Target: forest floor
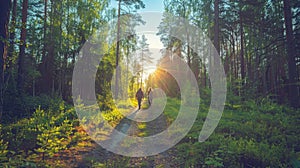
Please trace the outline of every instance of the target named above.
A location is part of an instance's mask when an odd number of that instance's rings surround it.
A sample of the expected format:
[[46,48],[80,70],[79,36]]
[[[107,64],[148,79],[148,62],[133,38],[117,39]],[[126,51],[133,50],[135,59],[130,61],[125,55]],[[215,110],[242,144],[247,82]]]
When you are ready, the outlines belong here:
[[[124,135],[110,136],[111,129],[107,132],[102,132],[108,129],[99,116],[106,113],[97,113],[89,118],[95,119],[96,122],[88,121],[79,126],[79,121],[74,117],[72,124],[68,123],[58,127],[49,125],[49,117],[51,117],[50,123],[59,122],[66,117],[72,118],[75,112],[73,108],[62,112],[59,116],[43,110],[37,110],[31,118],[27,118],[3,127],[5,138],[3,142],[9,142],[7,158],[1,158],[1,146],[3,150],[0,138],[0,167],[54,167],[71,168],[76,167],[80,168],[99,167],[129,168],[134,167],[156,168],[165,167],[285,167],[300,167],[300,159],[299,117],[300,111],[273,103],[268,100],[259,103],[249,100],[244,102],[235,101],[235,104],[227,104],[225,108],[218,126],[208,140],[202,143],[198,141],[199,133],[205,120],[209,109],[209,101],[200,104],[197,118],[189,132],[174,147],[153,156],[149,156],[145,153],[158,148],[164,147],[170,143],[162,140],[148,143],[156,145],[143,151],[143,145],[124,138]],[[121,102],[118,108],[122,106],[124,111],[114,110],[105,118],[112,127],[125,134],[137,137],[150,137],[166,130],[177,119],[180,107],[181,100],[176,98],[168,98],[161,114],[158,109],[153,111],[155,104],[148,108],[145,102],[141,110],[135,109],[137,103],[127,106],[128,102]],[[130,157],[117,154],[124,147],[132,152],[148,157]],[[39,132],[33,129],[37,126],[50,128],[51,132]],[[98,144],[96,140],[104,140],[109,143],[108,149]],[[50,137],[58,143],[50,143],[49,139],[44,140],[40,138],[47,138],[54,131],[56,136]],[[91,131],[96,130],[96,136],[86,134]],[[54,151],[60,146],[64,147],[58,152]],[[143,116],[148,120],[136,120]]]
[[[199,130],[201,130],[203,123],[207,117],[208,105],[208,101],[200,105],[197,119],[187,135],[174,146],[166,151],[153,156],[141,157],[129,157],[116,154],[107,150],[93,140],[80,125],[74,128],[77,130],[74,138],[75,145],[57,154],[53,157],[47,157],[46,161],[47,167],[107,167],[122,168],[141,167],[145,168],[176,167],[279,167],[300,167],[299,124],[299,111],[282,106],[269,102],[258,104],[254,101],[248,101],[243,103],[229,104],[225,108],[218,126],[208,140],[203,143],[198,143]],[[146,105],[141,110],[133,109],[134,105],[129,107],[125,117],[119,119],[114,128],[128,135],[139,137],[148,137],[160,133],[172,124],[178,115],[178,111],[181,101],[177,99],[169,98],[162,114],[157,116],[151,111],[152,105],[149,109]],[[114,149],[120,149],[124,144],[127,148],[139,153],[144,151],[140,149],[139,143],[131,143],[123,138],[110,136],[107,132],[107,142],[112,139],[119,139],[114,143]],[[138,116],[155,118],[154,120],[136,123]],[[76,137],[78,133],[80,135],[77,142]],[[40,158],[37,165],[41,165]]]
[[[98,144],[90,138],[80,126],[76,128],[79,133],[86,137],[85,140],[80,143],[76,146],[69,149],[58,154],[50,160],[46,161],[58,165],[63,165],[66,167],[147,167],[151,168],[156,167],[176,167],[175,163],[176,157],[171,153],[176,153],[170,149],[154,156],[140,157],[130,157],[118,155],[111,152],[105,149]],[[136,122],[125,117],[116,127],[117,130],[121,130],[125,134],[134,136],[143,137],[154,135],[165,130],[168,126],[167,120],[164,114],[161,114],[159,117],[152,121],[146,123],[144,122]],[[146,109],[138,110],[134,108],[131,114],[137,115],[141,113],[145,112]]]

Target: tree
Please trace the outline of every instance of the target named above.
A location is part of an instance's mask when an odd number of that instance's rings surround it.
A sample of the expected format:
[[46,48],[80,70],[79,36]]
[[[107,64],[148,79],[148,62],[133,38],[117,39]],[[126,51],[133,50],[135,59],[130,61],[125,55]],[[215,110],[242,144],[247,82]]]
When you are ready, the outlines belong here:
[[19,94],[22,94],[24,90],[23,91],[24,81],[24,61],[25,57],[26,39],[26,33],[27,29],[26,28],[27,20],[28,4],[28,0],[23,0],[22,5],[22,23],[20,39],[20,48],[18,60],[18,81],[17,86]]
[[241,71],[241,75],[242,85],[244,84],[246,75],[245,69],[245,65],[244,50],[244,25],[243,16],[244,18],[243,13],[243,6],[245,6],[241,3],[240,2],[239,13],[239,18],[240,24],[239,22],[240,30],[240,57]]
[[10,24],[11,24],[10,27],[10,33],[9,38],[10,42],[9,47],[8,57],[12,57],[13,55],[14,50],[15,38],[16,32],[15,28],[16,30],[16,26],[17,10],[17,0],[13,0],[12,7],[12,13]]
[[[296,55],[298,43],[294,40],[286,40],[294,43],[293,58],[288,61],[285,51],[285,44],[284,37],[289,34],[284,32],[284,18],[282,4],[282,0],[266,1],[267,0],[252,1],[208,0],[198,1],[174,0],[175,1],[165,0],[165,12],[163,17],[163,21],[160,25],[160,30],[159,34],[163,43],[167,49],[174,51],[176,47],[183,56],[187,53],[187,63],[191,63],[195,74],[200,73],[200,79],[205,87],[208,76],[206,62],[215,64],[214,60],[205,57],[200,60],[194,59],[193,50],[169,36],[173,27],[177,27],[169,15],[179,16],[188,19],[190,23],[202,29],[211,39],[224,64],[225,71],[231,84],[229,90],[240,96],[248,98],[254,98],[271,97],[272,99],[281,103],[285,103],[285,99],[293,97],[294,101],[296,100],[299,88],[293,86],[293,84],[297,84],[298,80],[296,63],[299,59]],[[291,29],[292,38],[299,38],[299,18],[299,3],[292,1],[291,4],[292,10],[296,15],[290,14],[291,18],[291,24],[294,31]],[[289,96],[285,94],[287,88],[292,88],[294,96]],[[192,37],[187,39],[193,43],[197,43],[197,38]],[[294,77],[286,77],[291,72],[293,72]],[[287,82],[288,78],[292,78],[296,80]],[[294,61],[292,68],[289,62]],[[294,70],[288,70],[284,67],[289,67]]]
[[297,78],[296,59],[295,61],[296,56],[295,41],[294,41],[292,25],[292,18],[291,5],[290,0],[285,0],[283,1],[284,5],[284,15],[286,31],[287,52],[288,56],[288,65],[289,85],[289,101],[291,106],[296,108],[299,107],[299,99],[298,90],[296,82],[297,82]]
[[219,35],[219,1],[221,0],[215,0],[214,3],[214,45],[216,49],[218,54],[220,54]]
[[4,78],[5,59],[7,55],[7,46],[8,28],[9,19],[10,5],[10,0],[5,0],[2,4],[0,8],[0,49],[0,90],[0,120],[2,117],[4,101]]
[[119,57],[120,35],[120,21],[121,11],[120,13],[121,9],[121,0],[119,0],[118,3],[118,13],[117,30],[117,37],[116,41],[117,39],[116,54],[116,70],[115,87],[115,94],[113,94],[117,97],[115,98],[118,98],[119,90],[119,79],[120,75],[119,62]]
[[141,40],[139,42],[139,61],[141,65],[140,78],[140,86],[142,89],[143,85],[143,77],[145,64],[149,63],[153,63],[152,62],[151,60],[153,59],[151,56],[151,52],[149,50],[149,44],[147,43],[147,39],[144,34],[141,36]]
[[120,37],[121,29],[120,25],[121,25],[120,21],[121,13],[121,4],[123,1],[123,5],[129,7],[129,8],[133,6],[134,6],[135,10],[146,7],[145,6],[144,3],[140,0],[118,0],[118,12],[117,31],[117,35],[116,57],[116,70],[115,87],[114,94],[116,98],[118,98],[119,92],[119,79],[121,75],[120,74],[119,60],[120,50]]

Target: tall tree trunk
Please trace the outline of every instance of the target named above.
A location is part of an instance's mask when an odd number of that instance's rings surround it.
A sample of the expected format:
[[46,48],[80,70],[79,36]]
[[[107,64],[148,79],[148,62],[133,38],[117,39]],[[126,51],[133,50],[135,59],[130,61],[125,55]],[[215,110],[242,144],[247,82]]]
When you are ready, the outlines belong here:
[[219,1],[221,0],[215,0],[214,3],[214,45],[216,49],[218,54],[220,54],[220,50],[219,35]]
[[10,41],[10,45],[8,55],[8,57],[12,57],[13,51],[14,51],[15,37],[15,31],[16,19],[16,15],[17,9],[16,11],[17,5],[17,0],[13,0],[12,14],[11,23],[11,27],[10,25],[11,30],[10,37],[9,36]]
[[296,63],[295,59],[296,53],[295,43],[293,35],[292,24],[292,16],[290,0],[283,0],[284,6],[284,15],[286,31],[287,50],[288,58],[288,65],[289,85],[289,101],[291,106],[296,108],[299,107],[299,98],[298,91],[296,83],[297,83],[297,74]]
[[235,35],[235,37],[234,35],[235,39],[233,45],[234,61],[234,73],[235,79],[238,79],[239,66],[238,51],[238,44],[237,33],[233,32]]
[[190,41],[189,32],[186,30],[187,36],[187,57],[188,65],[191,69],[191,51],[190,44],[191,46]]
[[236,71],[237,73],[236,58],[235,45],[235,41],[234,32],[232,29],[232,36],[231,34],[232,42],[232,46],[231,44],[232,49],[231,58],[231,69],[232,69],[231,73],[233,77],[231,78],[237,79],[237,75]]
[[22,7],[22,24],[20,40],[20,48],[18,62],[18,75],[17,86],[19,94],[21,94],[23,93],[24,77],[24,59],[25,55],[26,41],[26,26],[27,20],[28,4],[28,0],[23,0]]
[[[50,9],[51,9],[49,17],[50,19],[50,25],[48,29],[47,22],[47,16],[48,18],[47,11],[48,5],[46,1],[48,0],[45,1],[44,16],[44,48],[42,62],[41,66],[42,84],[42,92],[45,93],[53,93],[54,86],[53,85],[54,77],[53,79],[54,73],[54,56],[55,52],[54,35],[54,21],[56,14],[57,10],[55,5],[58,2],[54,1],[50,1]],[[49,28],[49,32],[50,36],[47,36],[47,32],[46,32]]]
[[211,55],[213,59],[211,63],[214,64],[211,66],[214,66],[213,71],[211,72],[214,77],[214,73],[218,74],[220,66],[221,61],[220,63],[221,57],[219,56],[220,54],[220,48],[219,27],[219,4],[220,0],[215,0],[214,3],[214,45],[217,52],[217,56],[213,50],[211,54]]
[[244,84],[245,76],[245,66],[244,51],[244,34],[243,19],[241,15],[242,15],[240,10],[240,39],[241,41],[240,46],[241,44],[240,48],[241,46],[240,50],[240,54],[241,70],[241,74],[242,84]]
[[[7,56],[9,58],[13,58],[13,56],[15,49],[15,40],[16,32],[15,28],[16,26],[17,8],[17,0],[13,0],[12,5],[13,5],[12,8],[10,24],[10,29],[7,31],[11,32],[9,34],[9,46]],[[4,78],[5,79],[5,83],[9,81],[10,77],[13,76],[13,72],[12,74],[14,68],[12,59],[7,59],[6,63],[4,65],[4,71],[6,71]],[[16,82],[15,80],[12,81],[15,81],[10,84],[14,86],[15,88]]]
[[[68,58],[70,53],[70,44],[69,39],[68,37],[66,40],[66,45],[67,51],[64,53],[63,64],[62,63],[63,67],[61,69],[65,68],[65,70],[62,70],[62,98],[67,101],[68,101],[67,89],[68,87],[68,79],[66,74],[67,74],[66,70],[68,70]],[[67,3],[67,16],[69,17],[66,17],[66,25],[68,25],[69,25],[70,16],[69,18],[70,11],[70,7],[69,0],[67,0],[66,5]],[[67,38],[70,33],[69,34],[69,30],[68,26],[67,26],[66,30]]]
[[46,42],[47,37],[46,39],[47,23],[47,4],[48,0],[45,0],[44,3],[44,21],[43,32],[44,44],[43,48],[42,57],[44,58],[46,54],[46,45],[47,47]]
[[142,48],[142,52],[141,65],[141,75],[140,84],[140,88],[143,88],[142,82],[143,84],[143,73],[144,69],[143,71],[144,66],[143,61],[143,50]]
[[10,0],[4,0],[0,6],[0,38],[1,36],[0,43],[0,68],[1,66],[0,75],[0,120],[1,120],[3,112],[4,98],[4,72],[5,60],[7,53],[7,45],[6,41],[8,34],[9,13],[10,9]]
[[121,4],[121,0],[119,0],[118,5],[118,13],[117,30],[117,36],[116,53],[116,70],[115,87],[115,96],[116,100],[118,98],[119,86],[119,75],[120,77],[119,71],[120,73],[119,66],[119,56],[120,40],[119,42],[120,34],[120,18]]
[[[58,93],[61,98],[62,98],[63,86],[63,71],[65,70],[68,68],[65,66],[63,67],[65,55],[64,53],[62,57],[60,53],[59,56],[59,66],[60,64],[59,71],[58,82],[57,81],[58,87]],[[59,48],[63,49],[64,47],[62,43],[63,39],[63,36],[61,35],[63,31],[63,17],[59,17],[58,33],[60,36],[59,35],[59,40],[58,44]],[[63,11],[64,7],[62,1],[59,1],[59,7],[58,11],[60,15],[65,15],[64,10]],[[63,70],[63,68],[67,68],[66,69]]]

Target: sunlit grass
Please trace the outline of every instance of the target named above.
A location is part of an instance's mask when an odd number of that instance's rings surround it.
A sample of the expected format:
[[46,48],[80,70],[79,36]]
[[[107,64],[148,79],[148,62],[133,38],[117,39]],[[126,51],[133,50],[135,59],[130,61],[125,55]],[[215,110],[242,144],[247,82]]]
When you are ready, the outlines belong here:
[[167,98],[167,102],[164,110],[163,113],[167,118],[167,121],[169,125],[175,120],[178,114],[180,106],[181,101],[179,99],[173,98]]
[[146,123],[139,123],[138,125],[138,129],[142,130],[145,129],[146,129]]

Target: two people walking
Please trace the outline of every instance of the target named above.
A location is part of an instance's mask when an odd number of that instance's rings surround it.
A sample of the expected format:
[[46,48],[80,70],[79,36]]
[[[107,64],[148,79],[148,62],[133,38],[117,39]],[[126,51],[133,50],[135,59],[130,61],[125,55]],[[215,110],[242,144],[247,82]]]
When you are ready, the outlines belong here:
[[[144,97],[144,93],[141,88],[139,88],[135,95],[138,102],[138,108],[140,111],[141,107],[142,100]],[[149,88],[147,93],[148,97],[148,101],[150,107],[151,106],[153,97],[152,89],[150,88]]]

